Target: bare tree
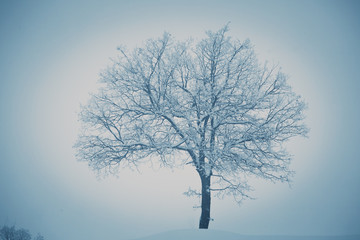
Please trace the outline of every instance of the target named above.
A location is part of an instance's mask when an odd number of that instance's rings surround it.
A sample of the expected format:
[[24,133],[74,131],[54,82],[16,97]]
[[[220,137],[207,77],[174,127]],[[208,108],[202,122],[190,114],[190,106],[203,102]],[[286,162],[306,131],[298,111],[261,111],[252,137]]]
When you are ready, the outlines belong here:
[[5,225],[0,229],[0,240],[32,240],[30,232],[26,229],[20,228],[21,229],[16,229],[15,226],[10,227]]
[[287,182],[292,173],[289,169],[290,157],[281,144],[293,136],[306,135],[307,130],[303,123],[305,103],[294,93],[286,82],[287,78],[278,68],[259,64],[249,41],[236,41],[227,36],[228,25],[216,32],[207,31],[207,37],[196,44],[189,42],[175,42],[169,34],[165,33],[162,38],[155,40],[148,40],[145,45],[130,52],[123,48],[119,48],[119,57],[102,75],[103,88],[82,108],[81,119],[84,124],[84,130],[76,145],[79,159],[88,161],[89,165],[97,170],[114,171],[120,166],[136,166],[140,163],[157,157],[164,166],[173,166],[191,164],[200,176],[201,182],[201,215],[199,228],[208,229],[210,217],[211,191],[221,194],[232,194],[238,202],[247,196],[249,187],[246,181],[246,175],[254,175],[273,181]]
[[0,239],[3,240],[8,240],[15,239],[16,235],[16,230],[14,226],[10,227],[6,226],[3,226],[0,230]]

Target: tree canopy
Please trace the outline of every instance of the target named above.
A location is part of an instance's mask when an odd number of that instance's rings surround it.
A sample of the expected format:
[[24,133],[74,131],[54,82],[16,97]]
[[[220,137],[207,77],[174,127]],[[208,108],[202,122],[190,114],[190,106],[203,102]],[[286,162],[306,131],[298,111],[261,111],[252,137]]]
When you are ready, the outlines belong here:
[[34,236],[32,239],[30,232],[26,229],[22,228],[16,229],[15,226],[10,227],[6,225],[5,225],[0,228],[0,240],[44,240],[45,238],[41,235],[38,233],[35,238]]
[[247,195],[248,186],[245,176],[254,175],[274,181],[289,181],[292,171],[288,168],[291,159],[282,143],[295,136],[306,135],[307,129],[303,122],[305,105],[301,97],[295,94],[287,83],[287,76],[277,67],[271,67],[259,63],[249,40],[242,41],[234,40],[228,36],[228,25],[215,32],[208,31],[205,38],[198,42],[176,42],[168,32],[160,38],[147,40],[143,47],[139,47],[129,51],[124,48],[119,48],[119,56],[107,70],[102,73],[101,79],[103,86],[98,93],[93,95],[88,104],[82,108],[81,117],[84,128],[76,145],[79,159],[87,161],[91,167],[97,170],[114,171],[120,166],[136,166],[142,162],[158,158],[164,166],[173,166],[191,164],[200,176],[202,184],[202,214],[199,228],[208,228],[210,217],[210,208],[211,192],[231,194],[239,201]]

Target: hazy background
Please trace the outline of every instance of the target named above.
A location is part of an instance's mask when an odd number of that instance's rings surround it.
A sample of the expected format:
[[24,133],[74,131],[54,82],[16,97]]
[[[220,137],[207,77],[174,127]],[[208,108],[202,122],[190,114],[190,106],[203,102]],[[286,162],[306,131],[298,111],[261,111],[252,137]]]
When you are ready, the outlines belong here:
[[251,194],[258,200],[244,202],[239,208],[231,199],[213,200],[212,217],[216,220],[210,223],[210,228],[248,234],[335,235],[348,234],[360,234],[360,160],[359,156],[360,130],[359,124],[360,112],[360,60],[360,5],[358,1],[187,1],[36,1],[19,1],[1,0],[0,5],[0,224],[16,225],[28,229],[33,233],[41,232],[48,240],[113,239],[126,239],[174,229],[196,229],[201,211],[192,208],[199,201],[182,195],[190,186],[199,187],[199,179],[191,169],[173,170],[163,169],[155,171],[143,168],[141,174],[124,170],[119,176],[100,179],[83,163],[76,161],[72,147],[76,139],[78,129],[77,114],[81,102],[86,103],[88,93],[97,89],[98,74],[109,62],[109,58],[116,55],[116,47],[122,44],[131,47],[138,46],[147,38],[160,36],[166,30],[179,40],[192,36],[195,40],[204,37],[204,30],[217,30],[231,20],[231,36],[241,39],[250,38],[260,59],[280,64],[290,78],[289,82],[297,93],[301,94],[308,104],[307,123],[311,130],[308,139],[293,139],[288,148],[294,156],[292,168],[297,172],[291,189],[285,184],[273,184],[262,181],[254,182],[255,191]]

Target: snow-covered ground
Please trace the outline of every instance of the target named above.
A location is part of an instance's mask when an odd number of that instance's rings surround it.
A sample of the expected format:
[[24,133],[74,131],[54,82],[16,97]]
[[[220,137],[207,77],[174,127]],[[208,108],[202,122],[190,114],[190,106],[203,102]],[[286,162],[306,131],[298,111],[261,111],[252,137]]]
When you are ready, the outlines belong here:
[[257,236],[243,235],[235,233],[223,231],[211,230],[175,230],[177,231],[172,231],[161,233],[154,235],[142,238],[134,239],[135,240],[360,240],[360,235],[354,236]]

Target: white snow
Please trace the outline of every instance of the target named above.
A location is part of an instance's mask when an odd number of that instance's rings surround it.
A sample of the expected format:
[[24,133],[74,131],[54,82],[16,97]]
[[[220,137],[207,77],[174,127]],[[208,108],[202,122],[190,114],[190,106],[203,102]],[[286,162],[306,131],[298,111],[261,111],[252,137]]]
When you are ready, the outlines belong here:
[[346,236],[280,236],[282,235],[274,236],[267,236],[243,235],[236,233],[224,231],[214,230],[176,230],[174,231],[170,231],[157,234],[141,238],[133,239],[134,240],[360,240],[360,235]]

